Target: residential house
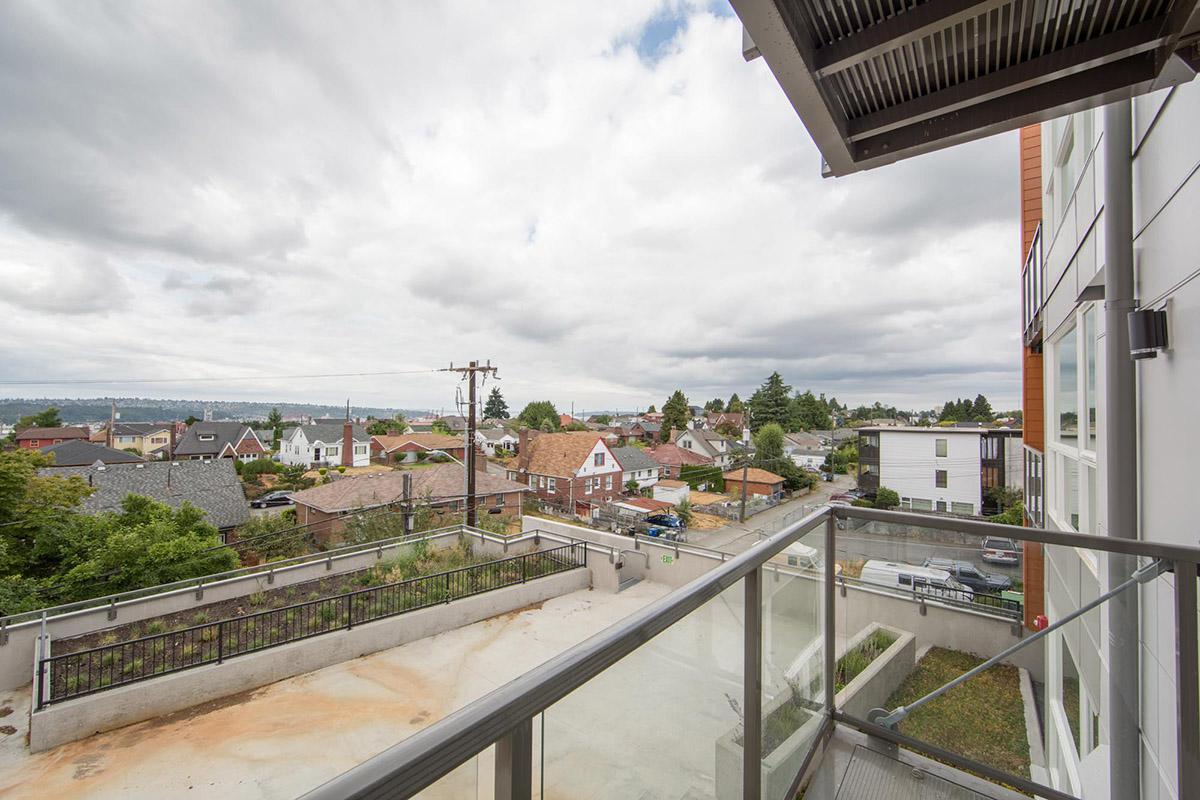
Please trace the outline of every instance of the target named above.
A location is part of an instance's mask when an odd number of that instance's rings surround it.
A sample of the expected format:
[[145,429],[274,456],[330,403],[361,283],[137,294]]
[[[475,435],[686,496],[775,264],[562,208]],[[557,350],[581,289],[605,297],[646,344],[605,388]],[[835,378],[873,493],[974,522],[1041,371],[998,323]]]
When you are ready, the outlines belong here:
[[143,458],[137,455],[80,439],[71,439],[55,445],[49,445],[39,448],[42,453],[54,456],[54,466],[86,466],[98,463],[104,464],[135,463],[145,462]]
[[720,427],[724,427],[736,429],[739,431],[745,426],[745,416],[743,412],[708,412],[705,421],[704,427],[711,430],[715,430]]
[[438,418],[437,421],[443,423],[452,433],[461,434],[467,430],[468,425],[468,421],[466,417],[459,415],[443,416]]
[[716,466],[722,469],[727,469],[732,465],[735,452],[734,441],[712,430],[702,429],[689,429],[679,433],[673,443],[680,448],[698,453],[711,459]]
[[689,484],[683,481],[677,480],[664,479],[657,482],[653,489],[653,496],[655,500],[666,502],[673,506],[678,504],[689,498],[690,490]]
[[592,431],[547,433],[521,430],[516,466],[508,468],[508,479],[528,484],[540,501],[573,514],[592,516],[600,504],[611,502],[622,493],[623,468],[602,436]]
[[633,497],[616,501],[612,506],[618,515],[635,520],[640,520],[652,515],[670,512],[674,504],[662,500],[643,497]]
[[733,494],[740,497],[742,493],[743,479],[745,479],[746,496],[763,496],[773,498],[781,498],[784,490],[784,478],[762,468],[752,467],[745,470],[739,469],[729,471],[723,474],[726,493]]
[[852,442],[856,440],[858,435],[856,429],[843,427],[834,429],[831,433],[832,445],[836,448],[842,446],[848,442]]
[[85,513],[120,512],[122,503],[129,494],[145,496],[177,509],[186,502],[205,512],[205,520],[217,528],[224,539],[228,532],[249,519],[249,506],[232,461],[225,458],[185,461],[156,461],[75,466],[56,466],[40,469],[38,474],[60,477],[80,476],[96,490],[81,502],[80,509]]
[[679,479],[682,466],[714,466],[714,459],[699,452],[682,448],[674,444],[661,444],[648,451],[648,455],[661,467],[660,482],[664,479]]
[[571,416],[566,414],[565,414],[560,414],[558,418],[560,428],[565,429],[569,426],[580,421]]
[[917,511],[935,511],[966,515],[994,514],[999,511],[991,491],[994,487],[1021,488],[1022,475],[1021,430],[948,427],[865,427],[859,429],[859,488],[872,494],[882,485],[897,492],[903,509]]
[[[317,539],[324,542],[341,535],[351,515],[387,507],[402,508],[404,475],[411,476],[411,497],[414,505],[431,507],[436,511],[451,513],[465,511],[464,468],[459,464],[445,463],[418,470],[376,472],[353,476],[339,476],[328,483],[291,494],[291,498],[295,503],[298,525],[310,525]],[[478,514],[493,514],[520,518],[522,511],[522,496],[529,491],[528,486],[488,473],[481,473],[476,476],[476,509]]]
[[193,424],[176,445],[174,455],[175,460],[205,460],[219,458],[235,458],[241,461],[253,461],[267,456],[268,450],[250,427],[240,422],[217,422],[206,421]]
[[419,454],[438,451],[462,462],[466,460],[464,437],[428,432],[411,432],[413,433],[380,435],[371,437],[371,458],[379,463],[411,463],[417,461]]
[[795,432],[785,434],[784,443],[784,454],[797,466],[804,469],[820,471],[826,460],[832,449],[821,444],[821,439],[816,435],[810,432]]
[[100,432],[103,437],[100,441],[115,449],[124,450],[134,449],[142,455],[151,458],[162,458],[169,457],[174,436],[174,423],[124,423],[118,422],[112,425],[111,433],[106,429]]
[[519,438],[511,431],[505,428],[489,428],[476,431],[475,440],[478,447],[488,456],[495,456],[497,450],[515,452],[519,443]]
[[623,488],[632,481],[636,482],[639,490],[652,487],[659,480],[660,466],[648,453],[645,449],[634,447],[617,447],[610,449],[623,470],[622,481]]
[[362,426],[344,420],[340,423],[318,423],[302,425],[286,430],[280,441],[279,460],[285,464],[304,467],[335,466],[360,467],[370,464],[372,438]]
[[15,440],[17,447],[27,449],[36,449],[70,440],[89,440],[89,430],[85,427],[76,427],[62,426],[60,427],[31,427],[20,430],[16,433]]
[[629,429],[631,438],[637,438],[648,443],[656,443],[661,441],[662,429],[661,422],[657,421],[643,420],[632,423]]

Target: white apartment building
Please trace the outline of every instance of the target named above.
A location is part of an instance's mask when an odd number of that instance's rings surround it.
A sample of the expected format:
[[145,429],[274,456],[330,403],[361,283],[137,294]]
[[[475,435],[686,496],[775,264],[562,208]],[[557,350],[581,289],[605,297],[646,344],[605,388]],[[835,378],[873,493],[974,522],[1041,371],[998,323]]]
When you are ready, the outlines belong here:
[[945,512],[963,515],[999,513],[987,491],[994,486],[1017,489],[1021,486],[1022,470],[1020,430],[1000,429],[940,427],[887,427],[859,428],[859,487],[872,493],[882,486],[897,491],[904,510]]
[[[1127,118],[1098,108],[1041,125],[1042,222],[1026,270],[1026,342],[1043,356],[1045,451],[1029,450],[1026,508],[1043,509],[1046,528],[1106,535],[1130,535],[1107,520],[1109,470],[1128,469],[1137,538],[1196,546],[1197,530],[1188,499],[1196,484],[1188,453],[1198,438],[1190,417],[1200,384],[1200,229],[1200,87],[1191,83],[1134,98]],[[1109,765],[1114,703],[1109,669],[1122,654],[1110,651],[1109,614],[1096,612],[1048,639],[1045,734],[1050,785],[1085,798],[1109,797]],[[1106,387],[1109,334],[1105,324],[1106,250],[1111,230],[1104,208],[1128,207],[1119,200],[1105,204],[1106,164],[1119,163],[1105,150],[1106,122],[1130,130],[1132,237],[1133,309],[1165,310],[1170,345],[1153,359],[1134,361],[1132,452],[1119,452],[1106,418],[1122,386]],[[1128,700],[1138,713],[1141,797],[1159,800],[1196,797],[1200,787],[1178,786],[1172,574],[1139,588],[1137,665],[1141,688],[1130,686]],[[1051,623],[1111,587],[1106,557],[1067,548],[1046,548],[1044,563],[1046,614]],[[1118,135],[1112,138],[1118,157],[1126,151]]]

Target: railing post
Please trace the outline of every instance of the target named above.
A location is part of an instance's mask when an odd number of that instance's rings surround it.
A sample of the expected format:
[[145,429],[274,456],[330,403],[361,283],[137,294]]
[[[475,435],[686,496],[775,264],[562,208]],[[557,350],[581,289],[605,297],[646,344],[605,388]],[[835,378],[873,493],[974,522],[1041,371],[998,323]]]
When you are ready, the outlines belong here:
[[1178,561],[1174,563],[1176,647],[1177,734],[1177,749],[1178,789],[1182,798],[1185,787],[1200,787],[1200,690],[1196,679],[1200,657],[1198,650],[1197,599],[1197,563]]
[[347,630],[351,630],[353,626],[353,594],[346,594],[347,606]]
[[762,568],[761,565],[744,577],[744,623],[743,772],[743,798],[759,798],[761,794],[762,702]]
[[[836,622],[835,609],[836,545],[836,517],[830,509],[826,521],[825,537],[824,590],[824,635],[823,639],[824,673],[824,702],[827,713],[831,718],[834,713],[836,691],[835,626]],[[845,591],[844,581],[841,588]]]
[[217,662],[219,665],[223,660],[224,638],[225,639],[224,633],[225,623],[224,621],[220,621],[217,626],[218,645],[217,650]]
[[532,793],[532,720],[528,717],[495,742],[494,794],[495,800],[530,800]]

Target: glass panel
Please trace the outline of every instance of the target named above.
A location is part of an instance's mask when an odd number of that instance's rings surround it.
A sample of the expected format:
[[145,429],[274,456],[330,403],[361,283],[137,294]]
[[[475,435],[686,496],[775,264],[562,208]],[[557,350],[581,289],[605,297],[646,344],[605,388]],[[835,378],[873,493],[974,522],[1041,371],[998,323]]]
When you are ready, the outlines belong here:
[[1068,646],[1061,646],[1061,687],[1058,697],[1074,743],[1075,752],[1081,752],[1080,726],[1081,712],[1079,674]]
[[762,797],[772,800],[783,800],[815,740],[825,715],[824,696],[824,531],[822,526],[791,545],[764,569],[763,594],[763,699]]
[[420,800],[462,800],[492,798],[494,791],[494,745],[462,764],[433,784],[414,796]]
[[1085,406],[1087,418],[1087,432],[1086,447],[1090,450],[1096,450],[1096,362],[1097,353],[1096,314],[1094,307],[1086,312],[1084,316],[1085,379]]
[[1055,373],[1054,392],[1055,435],[1058,441],[1073,446],[1077,444],[1078,429],[1077,374],[1076,329],[1072,326],[1070,330],[1054,344]]
[[743,702],[744,585],[739,582],[547,710],[538,748],[542,761],[534,793],[545,798],[619,798],[740,797],[742,757],[740,743]]
[[1078,531],[1080,526],[1079,479],[1079,463],[1073,459],[1068,457],[1061,457],[1062,469],[1062,478],[1063,504],[1062,509],[1065,520],[1072,528]]

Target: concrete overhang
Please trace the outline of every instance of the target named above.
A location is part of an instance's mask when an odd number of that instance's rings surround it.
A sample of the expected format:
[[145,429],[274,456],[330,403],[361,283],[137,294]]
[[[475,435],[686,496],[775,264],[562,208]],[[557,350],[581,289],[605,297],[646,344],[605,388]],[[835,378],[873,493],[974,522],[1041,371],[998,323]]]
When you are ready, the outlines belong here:
[[743,52],[747,60],[762,56],[821,152],[825,176],[845,175],[1191,80],[1200,64],[1200,0],[730,0],[745,28]]

